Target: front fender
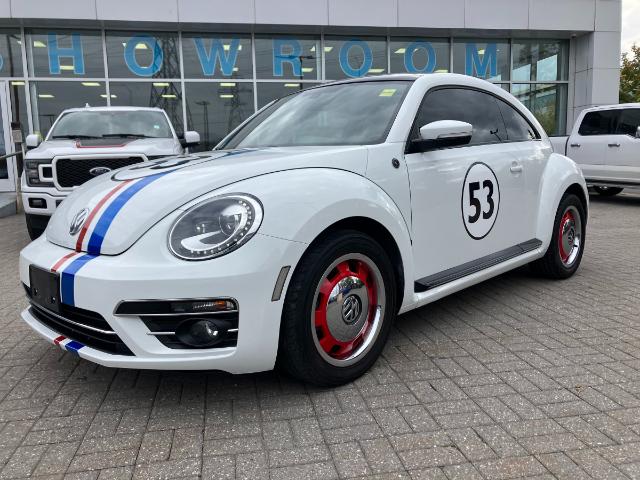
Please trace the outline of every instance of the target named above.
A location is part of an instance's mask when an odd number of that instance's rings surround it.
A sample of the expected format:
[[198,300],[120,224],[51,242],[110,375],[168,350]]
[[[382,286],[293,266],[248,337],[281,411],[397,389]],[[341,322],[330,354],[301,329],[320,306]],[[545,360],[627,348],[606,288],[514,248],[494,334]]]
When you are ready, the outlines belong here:
[[542,248],[545,252],[549,245],[551,240],[556,213],[560,202],[564,194],[571,185],[577,184],[582,188],[587,203],[586,208],[588,212],[588,191],[584,178],[580,169],[574,161],[563,155],[553,153],[550,156],[542,175],[539,194],[539,205],[537,225],[537,238],[543,241]]
[[242,192],[254,195],[261,201],[264,207],[264,217],[259,233],[297,242],[309,244],[329,227],[339,221],[352,217],[364,217],[374,220],[386,228],[395,240],[402,259],[405,278],[405,286],[404,303],[413,298],[412,290],[414,278],[410,231],[398,207],[382,189],[366,178],[351,172],[341,170],[324,168],[310,168],[282,171],[260,176],[238,182],[216,191],[216,194]]

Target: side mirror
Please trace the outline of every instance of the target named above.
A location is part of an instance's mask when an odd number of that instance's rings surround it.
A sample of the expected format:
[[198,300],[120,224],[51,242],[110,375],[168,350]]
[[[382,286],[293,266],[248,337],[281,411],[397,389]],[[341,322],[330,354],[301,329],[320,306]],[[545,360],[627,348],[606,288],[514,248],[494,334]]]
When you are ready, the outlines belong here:
[[640,126],[638,126],[635,133],[635,138],[640,138]]
[[465,122],[453,120],[440,120],[425,125],[420,128],[420,139],[412,140],[410,146],[410,153],[414,153],[423,152],[435,149],[465,145],[469,143],[472,136],[473,128],[471,124]]
[[27,149],[32,149],[37,147],[40,143],[41,139],[39,134],[30,134],[26,137],[25,142]]
[[181,145],[184,147],[189,147],[198,145],[200,142],[200,136],[198,132],[194,131],[186,131],[184,134],[183,138],[181,140]]

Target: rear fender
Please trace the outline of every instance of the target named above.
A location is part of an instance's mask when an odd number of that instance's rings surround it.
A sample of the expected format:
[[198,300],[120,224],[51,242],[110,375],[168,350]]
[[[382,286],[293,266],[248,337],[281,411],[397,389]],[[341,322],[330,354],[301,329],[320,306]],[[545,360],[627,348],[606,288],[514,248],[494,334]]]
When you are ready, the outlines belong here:
[[582,189],[586,203],[585,208],[588,212],[588,193],[586,184],[580,169],[575,162],[563,155],[553,153],[550,156],[543,174],[540,186],[539,199],[539,206],[537,224],[537,238],[543,241],[542,248],[545,252],[549,245],[551,240],[556,213],[560,202],[566,191],[573,185],[577,184]]

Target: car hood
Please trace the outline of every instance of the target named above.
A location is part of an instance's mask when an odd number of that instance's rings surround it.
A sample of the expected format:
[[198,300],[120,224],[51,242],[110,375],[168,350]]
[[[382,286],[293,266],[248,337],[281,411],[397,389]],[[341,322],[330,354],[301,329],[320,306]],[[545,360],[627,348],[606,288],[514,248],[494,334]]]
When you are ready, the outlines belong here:
[[367,151],[365,147],[296,147],[213,151],[200,154],[174,156],[124,168],[91,180],[75,190],[58,208],[52,217],[46,231],[46,237],[52,243],[92,254],[116,255],[125,251],[153,225],[170,213],[200,196],[224,186],[249,178],[284,170],[303,168],[336,168],[364,175],[366,169]]
[[26,159],[52,159],[58,156],[89,156],[107,154],[111,155],[143,154],[148,156],[169,155],[179,153],[179,143],[173,138],[138,139],[120,138],[110,138],[106,139],[68,140],[52,140],[43,142],[35,149],[27,151]]

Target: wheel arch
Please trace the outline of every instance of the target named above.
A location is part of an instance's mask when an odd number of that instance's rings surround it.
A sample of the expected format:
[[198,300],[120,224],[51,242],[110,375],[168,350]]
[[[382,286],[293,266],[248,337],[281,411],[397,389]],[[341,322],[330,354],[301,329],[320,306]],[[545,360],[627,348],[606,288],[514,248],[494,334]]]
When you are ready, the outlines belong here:
[[301,258],[312,248],[326,238],[339,231],[348,230],[354,230],[367,235],[379,243],[389,256],[393,266],[396,283],[397,304],[398,310],[402,306],[404,298],[405,280],[405,268],[401,252],[399,247],[390,231],[381,223],[371,218],[362,216],[353,216],[338,220],[321,231],[311,243],[306,248]]

